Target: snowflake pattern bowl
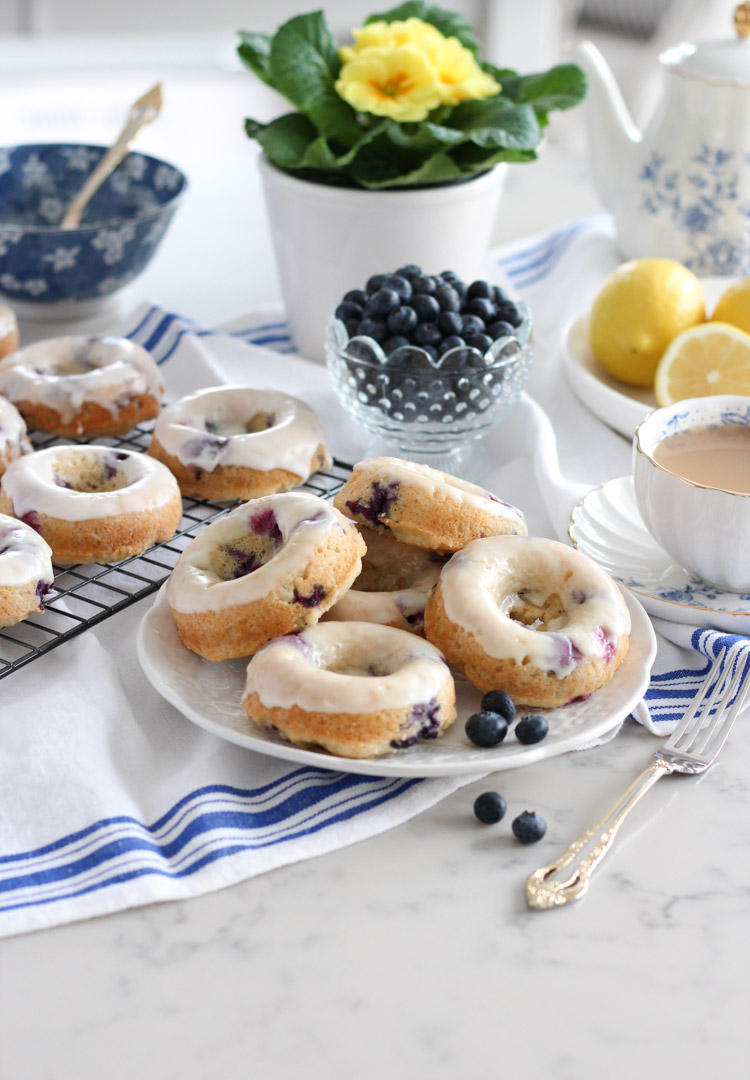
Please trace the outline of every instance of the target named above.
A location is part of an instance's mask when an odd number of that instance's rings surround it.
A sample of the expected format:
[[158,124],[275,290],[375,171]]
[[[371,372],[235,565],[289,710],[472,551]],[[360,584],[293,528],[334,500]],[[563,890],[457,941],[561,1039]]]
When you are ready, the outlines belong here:
[[69,306],[71,315],[87,313],[105,305],[114,294],[141,273],[154,255],[188,185],[185,175],[173,165],[151,156],[131,152],[118,166],[91,200],[78,227],[64,231],[58,226],[70,203],[107,148],[76,144],[37,144],[0,148],[0,293],[25,315],[52,310],[58,318],[64,306]]
[[379,344],[367,336],[349,337],[344,323],[332,313],[328,325],[325,344],[328,370],[340,403],[359,425],[399,451],[435,459],[460,450],[498,424],[511,411],[528,380],[533,355],[531,311],[526,303],[514,302],[524,319],[511,336],[495,340],[484,355],[469,346],[455,347],[434,362],[426,351],[416,346],[404,346],[387,356]]

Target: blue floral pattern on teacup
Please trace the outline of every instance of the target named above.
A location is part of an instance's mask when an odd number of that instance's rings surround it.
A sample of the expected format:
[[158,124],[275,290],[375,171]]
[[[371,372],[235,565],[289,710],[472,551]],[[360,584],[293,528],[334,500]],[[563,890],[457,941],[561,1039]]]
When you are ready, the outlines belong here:
[[703,144],[699,152],[692,157],[686,169],[674,168],[666,154],[653,152],[638,176],[644,189],[640,208],[651,215],[668,215],[672,226],[680,235],[690,254],[681,261],[696,274],[725,276],[750,274],[750,205],[743,204],[741,192],[750,186],[750,155],[738,155],[730,151]]
[[160,242],[187,185],[184,174],[171,165],[147,155],[130,152],[99,190],[85,210],[80,227],[64,231],[58,226],[71,201],[104,152],[104,147],[79,145],[39,144],[0,149],[0,291],[11,300],[46,303],[85,301],[106,296],[134,279],[150,261]]

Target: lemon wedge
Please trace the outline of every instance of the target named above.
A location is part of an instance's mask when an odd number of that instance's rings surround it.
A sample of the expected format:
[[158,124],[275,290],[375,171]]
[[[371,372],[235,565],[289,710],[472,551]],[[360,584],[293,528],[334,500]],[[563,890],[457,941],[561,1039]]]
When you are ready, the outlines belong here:
[[724,292],[717,304],[712,317],[712,321],[724,323],[728,323],[750,333],[750,277],[746,277],[729,288]]
[[676,337],[667,348],[656,370],[655,392],[658,403],[663,406],[688,398],[723,394],[750,395],[750,334],[728,323],[709,322],[685,330]]

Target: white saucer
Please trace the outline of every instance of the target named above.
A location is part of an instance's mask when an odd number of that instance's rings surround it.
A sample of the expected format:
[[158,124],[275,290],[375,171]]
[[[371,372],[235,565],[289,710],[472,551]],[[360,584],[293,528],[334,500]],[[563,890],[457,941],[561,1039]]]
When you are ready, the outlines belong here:
[[187,650],[178,639],[163,585],[151,610],[143,617],[137,641],[138,655],[143,671],[156,690],[192,722],[219,737],[254,751],[305,765],[365,775],[427,777],[484,773],[515,768],[592,744],[611,732],[640,702],[648,686],[657,643],[649,619],[637,600],[624,591],[632,622],[629,653],[609,683],[586,700],[545,712],[551,728],[544,742],[524,747],[511,733],[503,744],[490,750],[474,747],[463,732],[466,719],[480,707],[481,694],[466,682],[457,682],[459,718],[443,737],[379,759],[348,759],[290,745],[273,732],[253,725],[246,717],[241,702],[247,659],[212,663]]
[[[570,321],[565,327],[562,336],[563,369],[570,385],[576,395],[589,410],[606,424],[627,438],[632,438],[635,428],[658,404],[652,389],[629,386],[608,375],[595,358],[588,341],[588,314]],[[707,303],[707,310],[711,311],[722,294],[737,278],[708,277],[700,279]]]
[[636,502],[632,475],[614,479],[588,493],[573,510],[568,534],[574,545],[597,562],[617,580],[635,594],[649,613],[658,617],[695,626],[710,627],[734,634],[750,634],[750,596],[721,590],[708,584],[679,567],[651,536],[643,523]]

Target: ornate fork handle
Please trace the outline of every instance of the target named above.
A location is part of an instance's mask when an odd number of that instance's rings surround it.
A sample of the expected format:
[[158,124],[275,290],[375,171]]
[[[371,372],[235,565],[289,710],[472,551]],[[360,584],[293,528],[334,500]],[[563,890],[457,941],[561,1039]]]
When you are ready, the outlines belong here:
[[[661,776],[673,771],[673,767],[667,760],[655,759],[634,781],[600,821],[586,831],[555,861],[533,872],[528,878],[526,884],[526,896],[529,907],[543,909],[563,905],[584,895],[588,888],[591,876],[613,845],[617,832],[629,812]],[[569,877],[562,881],[555,878],[556,874],[570,863],[596,838],[592,851],[583,857]]]

